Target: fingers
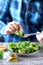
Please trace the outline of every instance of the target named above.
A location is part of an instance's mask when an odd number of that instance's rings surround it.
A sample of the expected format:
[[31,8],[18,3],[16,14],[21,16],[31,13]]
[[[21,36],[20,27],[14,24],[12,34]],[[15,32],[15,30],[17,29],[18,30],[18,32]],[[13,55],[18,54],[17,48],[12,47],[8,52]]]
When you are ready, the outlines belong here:
[[8,31],[12,32],[13,33],[17,30],[18,30],[17,24],[13,22],[11,22],[8,26]]
[[43,35],[39,32],[36,32],[41,34],[37,34],[36,37],[39,41],[40,40],[42,36]]
[[40,34],[37,34],[36,37],[39,42],[43,45],[43,31],[41,32],[42,33],[38,32],[36,33],[40,33]]
[[17,24],[18,28],[19,31],[23,31],[23,29],[21,25],[19,24]]
[[10,28],[12,26],[13,29],[20,30],[20,24],[19,24],[15,22],[11,23],[10,24]]
[[43,34],[43,31],[42,32]]
[[4,30],[4,34],[10,34],[11,33],[11,29],[6,27],[5,32]]
[[19,28],[18,24],[14,22],[14,28],[16,28],[16,30],[19,30]]
[[23,31],[23,29],[21,25],[20,26],[20,31]]
[[18,23],[14,23],[16,22],[13,23],[16,25],[17,30],[23,31],[23,30],[22,26]]
[[11,34],[18,30],[23,30],[20,24],[13,22],[12,22],[7,25],[4,33],[7,34]]
[[39,31],[36,33],[41,33]]
[[16,28],[14,24],[10,24],[9,27],[11,30],[11,32],[15,32],[16,30]]

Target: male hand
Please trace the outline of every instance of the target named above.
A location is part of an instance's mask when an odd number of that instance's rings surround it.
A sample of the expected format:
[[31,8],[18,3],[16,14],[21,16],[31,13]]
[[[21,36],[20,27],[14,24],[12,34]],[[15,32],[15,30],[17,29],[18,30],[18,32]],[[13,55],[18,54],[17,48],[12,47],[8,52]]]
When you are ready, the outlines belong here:
[[23,30],[21,26],[21,25],[14,21],[13,21],[11,22],[7,25],[5,29],[4,34],[11,34],[18,30],[24,31]]

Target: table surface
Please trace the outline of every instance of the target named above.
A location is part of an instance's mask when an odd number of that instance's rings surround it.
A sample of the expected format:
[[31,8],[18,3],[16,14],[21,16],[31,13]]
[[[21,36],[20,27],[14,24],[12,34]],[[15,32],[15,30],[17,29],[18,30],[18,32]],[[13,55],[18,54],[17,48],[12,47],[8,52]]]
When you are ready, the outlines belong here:
[[2,59],[4,60],[0,60],[0,65],[43,65],[43,46],[42,48],[39,52],[34,55],[30,56],[26,56],[20,57],[18,58],[22,61],[18,62],[7,62],[9,61]]

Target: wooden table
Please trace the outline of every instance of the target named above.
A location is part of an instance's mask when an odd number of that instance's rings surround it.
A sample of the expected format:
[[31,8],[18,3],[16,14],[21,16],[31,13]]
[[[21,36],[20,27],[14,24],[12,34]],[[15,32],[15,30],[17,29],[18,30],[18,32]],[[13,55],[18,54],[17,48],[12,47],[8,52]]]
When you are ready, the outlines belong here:
[[43,65],[43,46],[42,48],[38,53],[33,56],[24,56],[26,57],[22,56],[24,57],[20,57],[18,58],[22,60],[19,62],[7,62],[9,61],[2,59],[4,60],[0,60],[0,65]]

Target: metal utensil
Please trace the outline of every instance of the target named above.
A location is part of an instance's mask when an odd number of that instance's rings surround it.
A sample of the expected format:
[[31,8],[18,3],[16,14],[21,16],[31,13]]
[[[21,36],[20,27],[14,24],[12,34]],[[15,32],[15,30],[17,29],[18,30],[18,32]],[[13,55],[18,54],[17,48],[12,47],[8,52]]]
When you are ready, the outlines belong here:
[[30,36],[35,35],[43,34],[43,33],[33,33],[29,34],[24,34],[24,36],[21,36],[25,38],[26,38]]
[[[36,35],[43,34],[43,33],[32,33],[30,34],[24,34],[24,36],[16,35],[24,38],[26,38],[30,36]],[[9,34],[4,34],[3,36],[1,33],[2,37],[7,35]],[[12,35],[13,35],[13,34],[12,33]],[[14,33],[14,35],[15,35],[15,34]]]

